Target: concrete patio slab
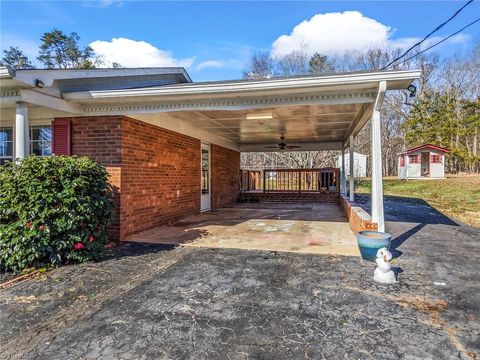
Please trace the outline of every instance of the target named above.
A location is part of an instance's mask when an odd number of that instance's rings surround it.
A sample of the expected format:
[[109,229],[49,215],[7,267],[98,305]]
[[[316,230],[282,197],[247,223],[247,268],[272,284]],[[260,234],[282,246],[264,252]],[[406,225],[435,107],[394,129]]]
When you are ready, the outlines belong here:
[[233,207],[216,210],[189,217],[173,225],[154,228],[130,237],[128,241],[162,244],[172,244],[193,247],[242,249],[295,252],[300,253],[341,255],[348,256],[358,256],[359,252],[354,234],[350,229],[348,222],[340,207],[335,204],[310,203],[312,204],[244,204]]

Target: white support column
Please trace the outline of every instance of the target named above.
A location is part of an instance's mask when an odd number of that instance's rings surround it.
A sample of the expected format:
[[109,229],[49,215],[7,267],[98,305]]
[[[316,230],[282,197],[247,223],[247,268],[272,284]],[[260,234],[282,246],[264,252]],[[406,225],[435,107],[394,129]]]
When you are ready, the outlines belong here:
[[381,121],[379,109],[382,103],[386,87],[386,82],[382,81],[380,84],[376,101],[374,107],[371,124],[372,126],[372,178],[372,221],[378,224],[378,231],[385,232],[383,197],[383,181],[382,166]]
[[346,183],[345,164],[345,150],[343,146],[342,147],[342,159],[341,178],[341,190],[342,194],[346,195],[347,193],[346,187]]
[[28,110],[28,105],[24,102],[17,102],[16,105],[15,133],[15,158],[22,159],[28,156],[29,152],[30,140]]
[[355,179],[354,174],[354,163],[355,165],[354,158],[354,137],[350,135],[349,142],[349,199],[352,203],[354,200],[354,183]]

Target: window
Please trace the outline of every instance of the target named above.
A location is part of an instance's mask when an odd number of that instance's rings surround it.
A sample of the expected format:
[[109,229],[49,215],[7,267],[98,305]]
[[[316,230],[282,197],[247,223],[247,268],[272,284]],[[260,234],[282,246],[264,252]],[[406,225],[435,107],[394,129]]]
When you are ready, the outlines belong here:
[[442,163],[442,155],[436,154],[432,154],[431,157],[431,163]]
[[30,126],[30,153],[35,155],[42,156],[51,155],[52,151],[52,130],[51,126],[43,125],[41,126]]
[[405,160],[405,156],[403,155],[401,155],[399,159],[399,163],[400,167],[404,167],[405,166],[404,162]]
[[[52,151],[52,130],[50,125],[44,125],[40,126],[30,126],[30,153],[42,156],[51,155]],[[4,164],[7,161],[13,161],[13,127],[0,127],[0,165]]]
[[13,161],[13,127],[0,127],[0,165],[3,165],[7,161]]
[[414,164],[420,163],[420,156],[418,155],[409,155],[409,163]]

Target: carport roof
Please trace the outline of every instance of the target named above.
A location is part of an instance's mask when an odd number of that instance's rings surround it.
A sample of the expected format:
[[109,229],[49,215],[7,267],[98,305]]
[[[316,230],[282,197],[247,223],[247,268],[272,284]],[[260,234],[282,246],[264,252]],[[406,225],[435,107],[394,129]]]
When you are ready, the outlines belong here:
[[[169,69],[117,69],[82,71],[41,70],[17,71],[10,80],[22,79],[22,88],[8,96],[13,105],[17,101],[23,101],[35,106],[61,111],[68,116],[95,116],[124,115],[226,147],[243,151],[269,151],[265,147],[278,144],[280,136],[285,136],[287,144],[300,146],[297,150],[316,150],[339,149],[347,143],[350,136],[358,133],[371,116],[381,82],[389,90],[406,89],[421,73],[416,70],[394,71],[369,71],[334,74],[325,76],[301,76],[255,80],[233,80],[192,83],[182,68]],[[149,87],[149,77],[160,79],[162,74],[180,76],[182,81]],[[45,88],[37,88],[33,85],[26,89],[26,84],[35,84],[37,78],[45,84]],[[107,85],[112,79],[112,87]]]

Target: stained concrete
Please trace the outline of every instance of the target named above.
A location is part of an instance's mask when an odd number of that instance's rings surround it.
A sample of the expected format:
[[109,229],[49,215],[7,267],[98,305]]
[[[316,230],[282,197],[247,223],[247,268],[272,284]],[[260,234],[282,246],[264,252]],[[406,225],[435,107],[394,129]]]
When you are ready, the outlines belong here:
[[[353,257],[218,248],[180,247],[151,244],[127,243],[115,250],[114,256],[101,262],[63,267],[0,292],[0,355],[5,359],[266,359],[480,359],[480,229],[465,226],[442,215],[426,203],[386,197],[387,231],[392,232],[399,284],[384,286],[373,282],[374,265]],[[369,200],[363,199],[363,204],[368,208]]]
[[351,256],[358,256],[359,252],[354,233],[350,229],[347,219],[339,206],[335,204],[309,203],[300,204],[243,204],[191,216],[171,226],[161,226],[132,236],[127,240],[137,242],[179,245],[193,247],[222,248],[279,251],[285,251],[298,253],[327,254]]

